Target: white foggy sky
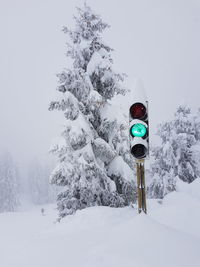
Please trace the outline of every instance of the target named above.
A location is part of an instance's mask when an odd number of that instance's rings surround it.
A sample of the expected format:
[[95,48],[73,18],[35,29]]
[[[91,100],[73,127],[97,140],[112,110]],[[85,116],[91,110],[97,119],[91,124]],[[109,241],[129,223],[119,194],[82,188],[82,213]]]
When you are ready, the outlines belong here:
[[[37,156],[42,159],[48,156],[49,147],[52,139],[60,134],[62,120],[62,114],[48,111],[48,106],[55,93],[57,82],[55,74],[67,66],[67,59],[64,54],[66,37],[61,31],[63,25],[73,26],[72,16],[75,12],[75,8],[84,2],[80,0],[17,0],[0,0],[0,101],[0,147],[4,147],[11,151],[17,161],[21,164],[26,164],[33,157]],[[190,106],[199,107],[200,91],[200,5],[198,0],[91,0],[87,3],[112,26],[104,35],[107,43],[115,49],[114,55],[115,69],[128,74],[130,79],[137,77],[143,80],[150,105],[150,116],[152,135],[160,121],[171,118],[177,105],[184,99]]]

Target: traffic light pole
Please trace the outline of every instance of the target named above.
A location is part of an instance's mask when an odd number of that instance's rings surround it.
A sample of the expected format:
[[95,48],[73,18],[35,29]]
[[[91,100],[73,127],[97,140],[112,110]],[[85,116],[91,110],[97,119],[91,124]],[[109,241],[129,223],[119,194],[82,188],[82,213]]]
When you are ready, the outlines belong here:
[[138,212],[140,213],[142,212],[147,213],[146,201],[145,178],[145,169],[144,167],[145,159],[149,154],[149,140],[148,105],[148,101],[143,101],[141,102],[135,102],[130,106],[129,111],[129,125],[130,147],[130,151],[132,155],[136,160],[137,180],[137,185],[138,207]]
[[138,159],[136,160],[137,176],[137,183],[138,205],[138,212],[141,213],[143,211],[146,215],[147,211],[146,202],[146,197],[145,180],[145,171],[144,164],[145,160],[143,159]]

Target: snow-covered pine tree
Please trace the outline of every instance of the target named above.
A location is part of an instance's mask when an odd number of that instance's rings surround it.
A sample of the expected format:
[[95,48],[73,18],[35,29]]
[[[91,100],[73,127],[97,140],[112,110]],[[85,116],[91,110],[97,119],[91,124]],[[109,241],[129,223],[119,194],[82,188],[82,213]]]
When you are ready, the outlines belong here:
[[200,108],[199,108],[196,115],[194,117],[195,133],[195,139],[200,142]]
[[178,178],[185,182],[191,183],[195,179],[199,176],[199,161],[200,157],[199,153],[195,151],[194,146],[199,142],[198,137],[197,128],[195,122],[194,117],[191,113],[191,110],[186,105],[182,105],[177,108],[174,120],[169,122],[164,123],[159,126],[158,134],[162,142],[161,146],[157,147],[152,150],[152,154],[154,158],[154,162],[151,166],[151,179],[152,179],[148,188],[148,193],[150,197],[163,198],[167,193],[172,191],[176,189],[176,183]]
[[51,151],[57,156],[57,166],[51,176],[51,180],[52,184],[63,186],[63,190],[58,196],[58,209],[61,217],[74,213],[78,209],[82,209],[89,206],[100,205],[119,207],[130,204],[134,197],[134,187],[130,179],[130,168],[127,163],[128,159],[119,143],[124,142],[124,137],[123,126],[114,118],[114,114],[110,117],[105,114],[111,105],[110,101],[114,95],[125,92],[121,85],[124,77],[121,74],[115,73],[112,66],[113,62],[111,55],[112,49],[102,41],[101,34],[109,26],[85,4],[83,8],[77,8],[78,14],[75,18],[75,30],[64,27],[64,32],[68,35],[70,42],[67,46],[67,56],[72,59],[73,63],[71,69],[67,69],[58,75],[59,81],[58,91],[60,95],[56,101],[52,101],[50,105],[50,110],[58,110],[62,111],[66,119],[62,135],[62,139],[52,147]]
[[57,192],[57,188],[53,185],[51,185],[49,181],[50,171],[50,167],[47,165],[42,165],[37,159],[33,159],[31,163],[28,170],[28,175],[27,192],[29,196],[30,200],[33,204],[44,204],[54,202],[56,198],[55,199],[55,195]]
[[195,152],[194,147],[199,141],[196,137],[197,136],[196,131],[194,116],[191,112],[190,108],[184,105],[178,108],[176,113],[175,114],[175,121],[177,136],[177,145],[176,150],[177,150],[176,154],[178,163],[176,164],[178,165],[176,171],[177,175],[181,180],[185,182],[190,183],[196,179],[199,175],[199,156],[198,158]]
[[17,210],[16,209],[19,205],[19,177],[16,165],[14,163],[11,156],[8,152],[7,152],[0,154],[0,212],[13,211]]

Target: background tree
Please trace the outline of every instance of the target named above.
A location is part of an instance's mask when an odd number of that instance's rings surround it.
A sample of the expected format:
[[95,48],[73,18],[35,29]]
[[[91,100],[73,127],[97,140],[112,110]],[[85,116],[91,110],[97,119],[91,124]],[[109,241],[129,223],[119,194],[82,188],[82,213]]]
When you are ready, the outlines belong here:
[[27,188],[26,190],[29,196],[29,200],[34,204],[38,205],[39,204],[45,204],[50,203],[55,201],[56,197],[57,189],[55,186],[51,185],[49,180],[50,172],[51,167],[47,165],[43,165],[37,160],[33,160],[30,165],[29,168],[27,177],[28,179],[28,183]]
[[168,193],[176,189],[176,182],[178,178],[185,182],[190,183],[199,176],[200,172],[199,167],[200,152],[194,147],[199,144],[199,129],[197,126],[199,122],[196,116],[191,115],[191,110],[186,105],[182,105],[177,108],[174,120],[159,125],[159,129],[158,134],[161,139],[161,146],[157,147],[152,150],[152,154],[154,158],[154,162],[151,166],[151,172],[150,176],[152,177],[148,190],[151,197],[161,198]]
[[0,154],[0,212],[11,211],[15,211],[19,205],[19,177],[16,165],[14,163],[11,156],[8,152],[7,152]]
[[[117,207],[127,205],[134,200],[134,186],[130,181],[130,167],[128,164],[129,160],[126,151],[120,143],[127,144],[127,140],[124,136],[124,128],[122,124],[118,122],[114,114],[108,112],[111,108],[111,99],[117,94],[121,94],[125,92],[121,85],[124,76],[113,71],[113,61],[111,57],[112,49],[102,41],[101,34],[109,26],[85,4],[83,8],[77,8],[78,14],[75,18],[75,27],[73,31],[64,26],[64,32],[69,37],[70,43],[67,44],[67,56],[72,59],[73,63],[71,69],[67,69],[58,75],[59,81],[58,91],[60,95],[56,101],[52,101],[50,105],[50,110],[58,110],[62,111],[66,119],[60,142],[52,146],[51,150],[57,157],[57,166],[51,176],[51,183],[58,185],[63,186],[63,190],[58,196],[58,207],[61,217],[74,212],[79,209],[95,205],[104,205]],[[116,164],[121,164],[118,167],[118,174],[115,169]]]

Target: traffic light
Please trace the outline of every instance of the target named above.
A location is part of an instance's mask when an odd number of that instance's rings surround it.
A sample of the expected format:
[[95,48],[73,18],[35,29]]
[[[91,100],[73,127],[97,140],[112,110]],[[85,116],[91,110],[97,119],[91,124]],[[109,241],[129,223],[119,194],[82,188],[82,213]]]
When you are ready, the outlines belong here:
[[129,111],[130,133],[131,154],[137,159],[143,159],[147,157],[149,153],[149,138],[148,117],[148,102],[140,103],[142,102],[137,102],[133,104],[132,104]]

